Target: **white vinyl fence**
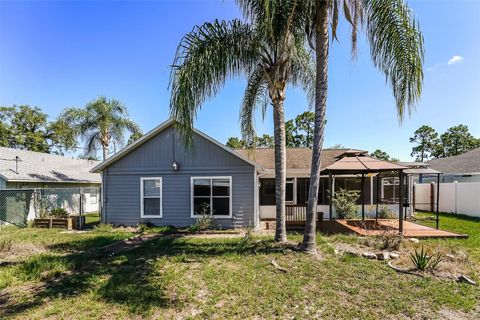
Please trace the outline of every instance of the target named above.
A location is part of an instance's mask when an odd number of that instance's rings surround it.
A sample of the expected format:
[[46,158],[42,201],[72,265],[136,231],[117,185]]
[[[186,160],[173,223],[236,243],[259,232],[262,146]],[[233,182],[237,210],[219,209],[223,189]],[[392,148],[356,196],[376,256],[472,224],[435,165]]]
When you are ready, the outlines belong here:
[[[452,183],[440,183],[439,211],[443,212],[458,213],[476,217],[480,217],[480,183],[476,182],[454,182]],[[415,208],[421,210],[432,210],[432,203],[434,211],[436,209],[437,197],[437,187],[436,183],[423,183],[421,184],[415,184]]]

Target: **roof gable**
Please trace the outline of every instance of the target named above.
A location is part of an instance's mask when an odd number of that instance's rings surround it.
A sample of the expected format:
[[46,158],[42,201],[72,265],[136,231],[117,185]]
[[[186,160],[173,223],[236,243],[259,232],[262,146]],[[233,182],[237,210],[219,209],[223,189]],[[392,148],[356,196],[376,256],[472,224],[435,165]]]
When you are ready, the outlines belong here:
[[[139,139],[133,143],[127,146],[103,162],[96,166],[90,171],[95,172],[99,172],[110,166],[125,157],[138,148],[159,135],[161,133],[169,128],[174,125],[174,119],[169,119],[156,127],[147,133]],[[259,164],[239,154],[202,132],[194,128],[194,133],[205,139],[209,142],[219,147],[235,157],[240,159],[251,165],[260,169],[261,167]]]

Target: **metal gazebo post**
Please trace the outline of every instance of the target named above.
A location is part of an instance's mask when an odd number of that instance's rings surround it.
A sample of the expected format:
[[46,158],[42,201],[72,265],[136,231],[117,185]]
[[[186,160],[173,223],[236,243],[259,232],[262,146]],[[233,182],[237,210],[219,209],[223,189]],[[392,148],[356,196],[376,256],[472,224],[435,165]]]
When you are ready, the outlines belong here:
[[361,192],[362,210],[362,220],[365,220],[365,192],[364,188],[365,180],[365,175],[366,174],[362,173],[361,178]]
[[436,212],[436,229],[439,229],[439,201],[440,181],[440,173],[437,173],[437,195]]
[[332,186],[333,182],[332,178],[332,174],[333,173],[329,172],[329,220],[331,220],[333,219],[332,210],[332,205],[333,193]]
[[402,236],[403,234],[403,209],[403,170],[399,170],[399,231]]
[[380,172],[379,172],[376,177],[376,214],[375,219],[377,223],[378,221],[378,217],[379,205],[379,201],[380,177]]

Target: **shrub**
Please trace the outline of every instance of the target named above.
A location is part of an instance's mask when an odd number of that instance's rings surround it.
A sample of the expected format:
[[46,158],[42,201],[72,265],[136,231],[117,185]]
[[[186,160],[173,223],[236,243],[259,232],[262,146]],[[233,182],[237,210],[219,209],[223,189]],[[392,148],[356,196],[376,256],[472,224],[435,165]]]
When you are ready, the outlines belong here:
[[378,237],[378,239],[381,245],[380,249],[391,250],[398,250],[400,247],[402,241],[402,237],[399,235],[397,231],[393,230],[384,230]]
[[207,230],[212,229],[213,225],[213,211],[211,214],[210,210],[210,206],[207,204],[203,203],[200,207],[198,211],[199,212],[200,216],[193,225],[188,228],[188,230],[193,232],[198,231],[203,231]]
[[358,191],[351,191],[344,189],[340,189],[334,193],[334,197],[332,202],[334,206],[337,213],[338,218],[343,219],[351,219],[357,217],[357,207],[356,202],[360,196]]
[[69,214],[69,213],[66,209],[62,208],[55,208],[50,211],[50,216],[56,218],[68,218]]
[[392,219],[395,217],[392,211],[386,206],[382,206],[378,212],[378,218],[383,219]]
[[422,271],[426,269],[429,264],[431,258],[432,257],[428,256],[426,249],[425,251],[422,243],[421,250],[419,251],[415,249],[414,253],[409,254],[412,262],[413,262],[415,269]]
[[444,256],[443,254],[438,252],[439,253],[437,253],[431,257],[430,263],[428,267],[432,272],[436,270],[439,264],[444,260]]

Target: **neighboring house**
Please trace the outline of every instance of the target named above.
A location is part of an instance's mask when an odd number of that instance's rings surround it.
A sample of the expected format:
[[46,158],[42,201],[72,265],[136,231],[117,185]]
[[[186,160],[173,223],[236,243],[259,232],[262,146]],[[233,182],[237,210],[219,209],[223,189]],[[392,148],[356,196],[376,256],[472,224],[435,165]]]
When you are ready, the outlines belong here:
[[[98,211],[100,199],[101,176],[96,173],[91,173],[90,170],[100,162],[96,161],[69,158],[63,156],[10,148],[0,147],[0,190],[9,190],[11,195],[15,189],[32,189],[41,190],[42,194],[49,198],[51,202],[56,201],[55,205],[61,206],[73,213],[79,213],[78,196],[81,187],[85,195],[83,211],[85,212]],[[33,218],[32,208],[28,218]]]
[[[480,182],[480,148],[475,149],[459,155],[449,157],[434,159],[427,161],[431,168],[443,173],[441,177],[441,182]],[[423,179],[423,182],[429,182],[430,180]]]
[[[194,130],[193,143],[191,148],[185,148],[181,137],[173,125],[173,120],[168,120],[158,126],[138,140],[95,167],[91,172],[101,172],[103,184],[103,221],[110,224],[133,225],[147,221],[159,225],[190,226],[206,210],[212,210],[216,225],[227,227],[258,226],[260,219],[273,219],[275,214],[274,149],[259,149],[233,150],[220,143],[198,130]],[[287,153],[287,174],[286,197],[288,205],[304,206],[308,195],[311,154],[311,150],[307,148],[288,148]],[[322,164],[323,168],[337,161],[343,155],[352,153],[364,156],[367,151],[340,149],[325,149],[322,154]],[[346,175],[335,179],[333,188],[360,189],[360,175]],[[376,175],[367,175],[364,190],[366,204],[376,204]],[[328,176],[321,176],[318,211],[328,212]],[[382,188],[382,197],[394,200],[395,184]]]

